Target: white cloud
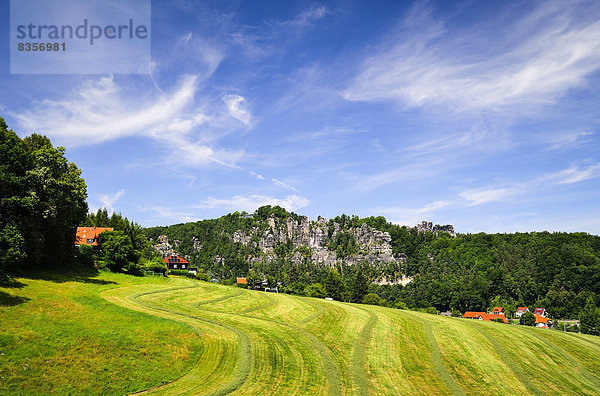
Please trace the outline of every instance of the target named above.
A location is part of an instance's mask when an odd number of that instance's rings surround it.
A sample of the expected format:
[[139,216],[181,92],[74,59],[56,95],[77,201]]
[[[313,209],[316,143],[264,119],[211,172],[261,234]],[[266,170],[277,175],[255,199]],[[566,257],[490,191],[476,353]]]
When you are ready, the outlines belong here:
[[469,201],[469,206],[474,206],[486,203],[498,201],[511,197],[520,192],[520,189],[516,188],[500,188],[496,189],[475,189],[464,191],[458,195],[463,199]]
[[294,19],[286,21],[278,22],[279,25],[286,25],[302,27],[310,24],[313,22],[321,19],[330,13],[327,8],[323,6],[313,7],[304,11],[297,15]]
[[177,222],[191,222],[200,220],[199,218],[194,216],[189,212],[183,211],[169,207],[159,206],[153,206],[149,207],[140,208],[142,212],[148,212],[152,213],[155,217],[164,218],[170,223]]
[[310,201],[306,198],[295,195],[289,195],[281,199],[259,194],[251,194],[253,195],[245,196],[239,195],[228,198],[216,198],[210,197],[201,203],[197,208],[206,209],[213,209],[218,208],[232,210],[252,212],[260,206],[269,205],[273,206],[277,205],[291,211],[300,209],[309,205]]
[[291,190],[299,193],[300,191],[294,187],[280,180],[273,178],[272,177],[272,182],[278,185]]
[[203,104],[196,104],[195,99],[199,92],[199,75],[184,75],[177,88],[171,93],[146,92],[142,89],[135,93],[128,90],[126,84],[118,85],[113,76],[86,81],[73,93],[60,100],[43,100],[33,105],[31,110],[14,115],[23,130],[40,132],[49,136],[59,143],[70,147],[94,144],[126,137],[137,136],[153,140],[161,147],[168,147],[171,155],[166,158],[177,158],[177,162],[193,166],[212,164],[232,166],[244,153],[216,148],[214,142],[236,129],[220,121],[237,109],[235,114],[243,120],[246,114],[239,103],[227,109],[223,106],[210,109],[211,115],[204,108]]
[[562,171],[558,172],[542,177],[542,181],[549,181],[553,182],[557,184],[570,184],[579,182],[600,177],[600,163],[595,163],[583,168],[574,165],[569,168]]
[[548,137],[545,139],[548,144],[550,144],[549,149],[552,150],[558,150],[571,149],[590,142],[592,137],[593,133],[589,131],[578,131],[580,132],[562,133]]
[[472,29],[450,30],[444,26],[444,22],[433,18],[431,10],[420,5],[404,20],[399,33],[392,35],[363,62],[357,76],[343,94],[346,99],[354,101],[395,101],[407,106],[437,105],[452,112],[470,112],[474,110],[503,111],[510,107],[510,111],[529,111],[539,105],[552,102],[572,88],[584,86],[587,76],[600,68],[600,23],[597,19],[584,17],[598,12],[598,4],[590,3],[587,11],[576,2],[542,2],[534,12],[515,16],[501,28],[503,32],[508,32],[505,39],[499,35],[494,37],[494,45],[490,45],[491,37],[481,37]]
[[[114,204],[119,200],[119,198],[125,194],[125,191],[126,190],[122,189],[120,190],[114,194],[110,195],[108,194],[104,194],[99,196],[99,201],[103,204],[99,207],[103,208],[106,208],[109,214],[111,214],[115,212],[114,208]],[[94,212],[98,209],[96,207],[96,210],[92,210],[92,212]]]
[[221,98],[226,105],[228,110],[228,114],[232,117],[242,122],[246,126],[250,125],[251,121],[251,116],[250,112],[246,109],[246,99],[239,95],[226,95]]
[[429,216],[433,213],[438,210],[452,205],[452,202],[448,201],[434,201],[428,204],[423,207],[417,208],[393,207],[373,209],[374,213],[383,214],[391,217],[392,222],[399,224],[412,226],[424,220],[424,217]]

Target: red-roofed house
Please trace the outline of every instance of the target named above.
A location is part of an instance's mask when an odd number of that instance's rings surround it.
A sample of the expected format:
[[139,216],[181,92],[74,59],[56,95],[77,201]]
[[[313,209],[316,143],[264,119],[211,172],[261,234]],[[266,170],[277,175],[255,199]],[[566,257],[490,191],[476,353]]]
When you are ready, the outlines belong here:
[[535,308],[534,312],[534,315],[539,315],[545,318],[547,315],[547,311],[546,313],[545,308]]
[[171,255],[162,260],[166,263],[168,269],[174,269],[178,270],[183,269],[187,269],[190,263],[186,260],[177,255]]
[[528,307],[518,307],[518,308],[515,314],[515,317],[519,317],[520,318],[525,312],[529,312],[529,311]]
[[75,242],[75,245],[84,245],[97,246],[102,242],[98,239],[101,233],[107,231],[113,231],[113,228],[105,227],[77,227]]
[[468,311],[464,313],[463,317],[464,319],[468,319],[483,320],[483,318],[486,313],[484,312],[474,312]]
[[504,314],[500,314],[488,313],[481,318],[485,321],[495,321],[498,319],[502,320],[504,323],[508,323],[508,322]]
[[505,313],[505,311],[503,307],[495,307],[492,312],[494,314],[500,314],[504,315]]
[[248,283],[246,278],[244,277],[237,277],[236,279],[236,283],[239,284],[246,284]]
[[551,319],[544,317],[540,315],[535,315],[536,323],[535,321],[535,326],[538,327],[543,328],[547,328],[551,327],[553,323]]

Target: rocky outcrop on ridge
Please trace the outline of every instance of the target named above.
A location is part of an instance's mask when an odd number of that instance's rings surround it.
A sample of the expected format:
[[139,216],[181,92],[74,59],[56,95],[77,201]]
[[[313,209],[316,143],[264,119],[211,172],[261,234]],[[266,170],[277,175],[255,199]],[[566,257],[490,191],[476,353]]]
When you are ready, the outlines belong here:
[[449,234],[455,238],[456,234],[453,225],[438,225],[440,224],[433,225],[432,222],[423,221],[414,227],[418,232],[423,232],[430,231],[435,233],[436,235],[440,232],[445,232]]

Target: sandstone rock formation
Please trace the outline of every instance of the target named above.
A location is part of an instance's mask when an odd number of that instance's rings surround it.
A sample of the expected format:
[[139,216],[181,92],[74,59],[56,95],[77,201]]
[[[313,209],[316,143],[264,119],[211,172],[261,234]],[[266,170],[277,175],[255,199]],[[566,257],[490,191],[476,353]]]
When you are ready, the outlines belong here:
[[433,225],[432,222],[423,221],[414,227],[418,232],[423,232],[430,231],[435,233],[436,235],[440,232],[445,232],[449,234],[455,238],[456,234],[453,225],[438,225],[440,224]]

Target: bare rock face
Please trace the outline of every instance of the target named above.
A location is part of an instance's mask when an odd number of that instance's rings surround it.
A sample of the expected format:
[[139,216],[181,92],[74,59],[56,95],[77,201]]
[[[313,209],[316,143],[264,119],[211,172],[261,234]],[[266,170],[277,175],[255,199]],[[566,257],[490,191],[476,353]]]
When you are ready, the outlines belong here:
[[[168,237],[165,235],[161,235],[157,238],[159,243],[153,246],[154,249],[158,251],[163,259],[171,255],[171,254],[175,254],[173,247],[169,242]],[[178,242],[180,241],[175,241]]]
[[[298,221],[291,217],[281,220],[272,216],[267,219],[268,229],[260,235],[259,246],[263,253],[262,259],[271,261],[275,259],[273,251],[276,244],[291,241],[295,251],[291,253],[291,262],[300,263],[307,258],[296,249],[310,248],[310,261],[331,266],[341,263],[343,258],[337,257],[336,252],[328,249],[330,228],[326,218],[319,216],[316,222],[311,223],[310,219],[306,216],[299,216]],[[406,259],[406,255],[397,257],[392,254],[391,237],[388,233],[377,230],[364,223],[362,226],[345,231],[352,233],[359,246],[359,253],[351,257],[347,257],[343,259],[347,264],[356,264],[365,260],[371,263],[403,263]],[[252,236],[258,233],[258,229],[254,229],[248,234],[238,229],[232,236],[233,241],[245,244],[251,243]],[[333,223],[332,238],[336,237],[342,230],[339,224]],[[251,258],[250,263],[254,262],[255,258]]]
[[451,235],[451,236],[455,237],[456,235],[453,225],[438,225],[440,224],[433,225],[432,222],[423,221],[414,227],[418,232],[423,232],[430,231],[435,233],[436,235],[440,232],[445,232]]
[[192,240],[193,248],[194,250],[199,252],[202,248],[202,245],[198,239],[199,238],[193,237],[192,236]]

